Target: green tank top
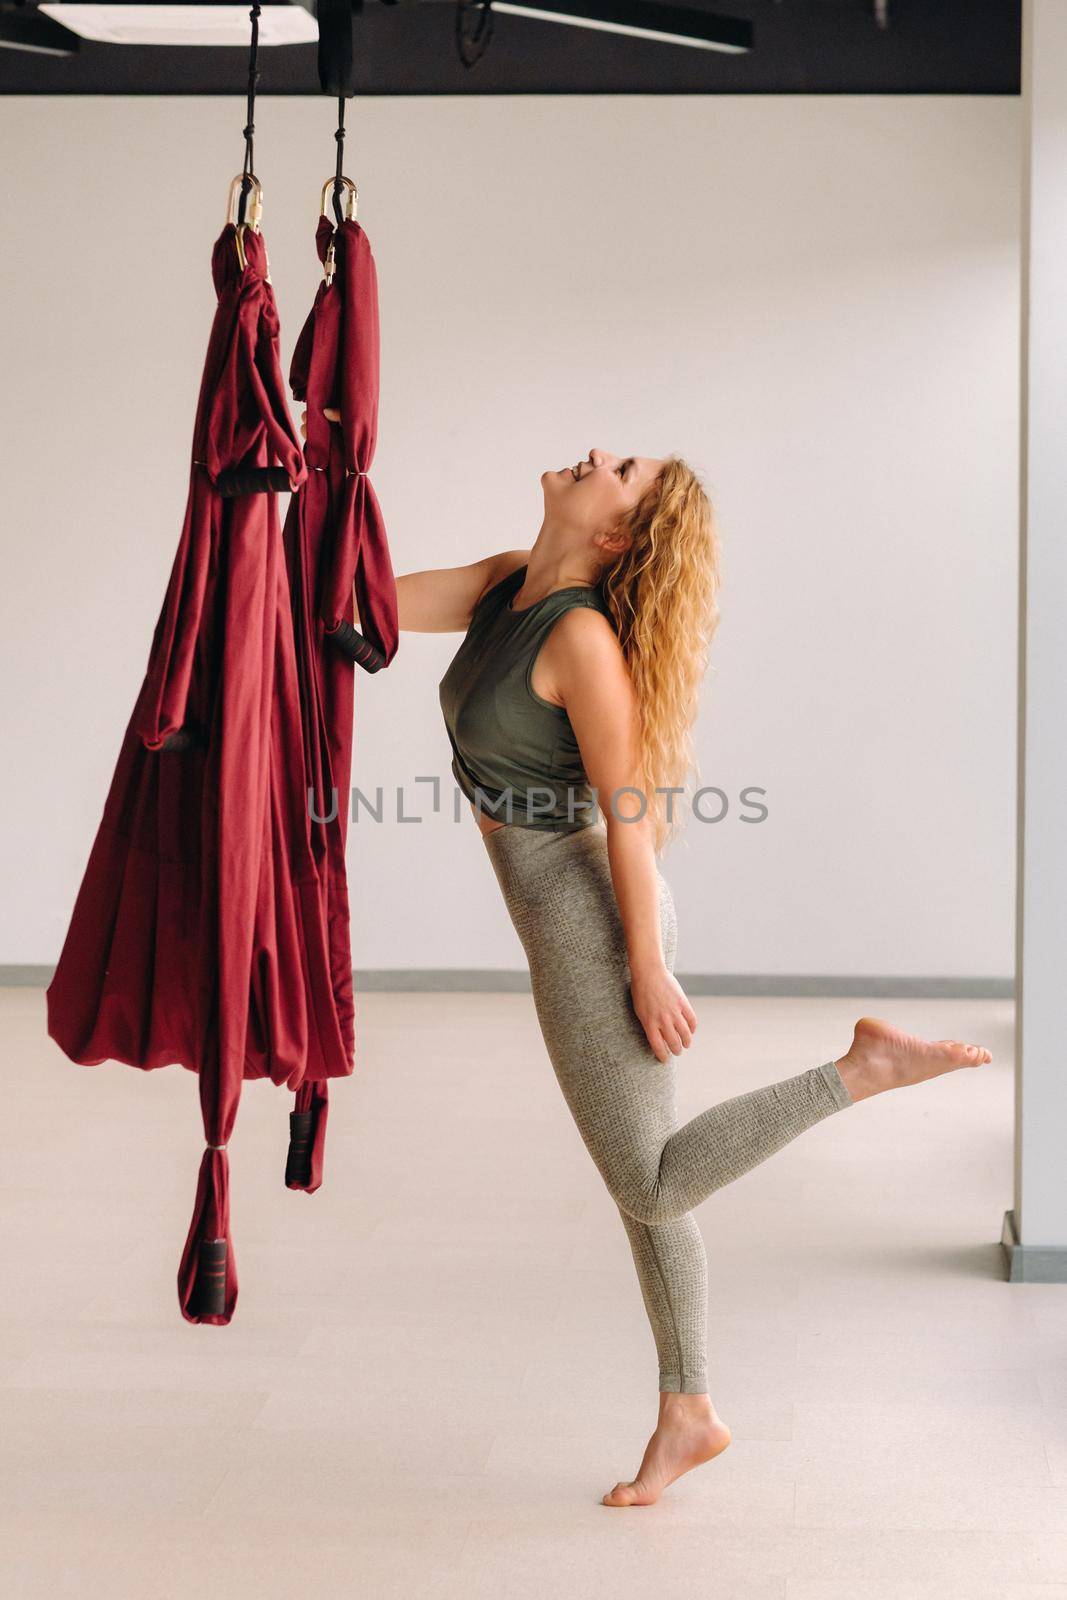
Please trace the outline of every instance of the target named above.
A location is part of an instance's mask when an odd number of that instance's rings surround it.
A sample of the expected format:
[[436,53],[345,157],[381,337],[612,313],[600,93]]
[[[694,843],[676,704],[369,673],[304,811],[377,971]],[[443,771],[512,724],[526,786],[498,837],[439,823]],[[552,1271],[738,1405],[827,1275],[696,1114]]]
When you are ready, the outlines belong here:
[[537,654],[553,626],[566,611],[579,606],[594,608],[611,618],[599,586],[561,588],[516,613],[509,605],[525,579],[525,564],[491,587],[476,604],[465,637],[439,685],[439,698],[453,754],[452,771],[462,792],[484,815],[498,821],[554,831],[570,830],[590,825],[597,820],[578,744],[567,711],[535,694],[530,681]]

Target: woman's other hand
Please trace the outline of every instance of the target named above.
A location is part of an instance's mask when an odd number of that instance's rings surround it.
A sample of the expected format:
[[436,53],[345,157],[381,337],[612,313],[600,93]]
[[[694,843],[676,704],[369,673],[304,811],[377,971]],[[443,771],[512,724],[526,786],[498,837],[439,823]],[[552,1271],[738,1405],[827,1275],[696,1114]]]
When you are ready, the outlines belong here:
[[677,980],[664,964],[631,975],[630,991],[634,1010],[643,1027],[653,1052],[661,1063],[666,1063],[672,1053],[678,1055],[691,1044],[693,1033],[697,1026],[697,1017]]
[[[340,411],[332,408],[324,408],[323,414],[330,422],[341,423],[341,416]],[[305,409],[301,412],[300,427],[301,437],[306,441],[307,437],[307,431],[306,427],[307,417],[307,410]]]

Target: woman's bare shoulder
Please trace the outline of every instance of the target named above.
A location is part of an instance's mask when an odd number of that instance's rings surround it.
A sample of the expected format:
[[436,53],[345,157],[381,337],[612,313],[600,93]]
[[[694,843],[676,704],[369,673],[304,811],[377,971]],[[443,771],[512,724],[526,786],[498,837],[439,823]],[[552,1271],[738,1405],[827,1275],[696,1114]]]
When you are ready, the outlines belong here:
[[567,708],[576,696],[593,694],[602,700],[630,690],[627,664],[618,636],[610,620],[598,608],[579,604],[567,610],[553,626],[538,657],[534,673],[542,679],[538,694]]

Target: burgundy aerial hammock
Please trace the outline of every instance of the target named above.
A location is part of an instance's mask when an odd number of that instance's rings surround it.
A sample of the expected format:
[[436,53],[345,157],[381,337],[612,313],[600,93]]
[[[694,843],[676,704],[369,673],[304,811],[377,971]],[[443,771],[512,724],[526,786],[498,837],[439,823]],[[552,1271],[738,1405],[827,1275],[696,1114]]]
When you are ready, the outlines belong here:
[[[212,271],[217,300],[197,407],[185,520],[144,677],[128,726],[54,979],[48,990],[48,1031],[69,1057],[86,1065],[114,1059],[147,1070],[177,1062],[198,1074],[205,1142],[192,1217],[178,1273],[180,1311],[191,1322],[228,1324],[237,1299],[237,1276],[229,1223],[228,1145],[245,1079],[267,1077],[318,1101],[313,1082],[352,1071],[351,1021],[337,1005],[337,893],[330,897],[314,850],[308,804],[310,739],[304,720],[311,679],[294,631],[295,598],[310,588],[297,549],[293,588],[279,521],[276,492],[303,486],[309,474],[290,417],[279,361],[277,314],[259,218],[262,190],[251,168],[257,11],[254,5],[245,170],[232,184],[226,224],[212,251]],[[309,1190],[317,1186],[312,1146],[291,1150],[287,1182]]]
[[194,1212],[179,1274],[180,1308],[190,1321],[227,1322],[237,1297],[236,1268],[229,1240],[228,1146],[244,1076],[302,1077],[306,1018],[291,983],[302,967],[300,904],[279,865],[290,845],[299,846],[304,810],[296,793],[295,823],[286,813],[286,762],[303,761],[288,587],[275,491],[233,494],[255,469],[281,468],[276,488],[301,483],[307,475],[280,374],[277,312],[254,210],[251,224],[228,220],[212,251],[212,273],[217,297],[195,422],[184,526],[138,694],[48,998],[48,1031],[71,1059],[89,1065],[112,1059],[148,1070],[177,1062],[198,1073],[205,1140]]
[[[285,1180],[290,1187],[314,1190],[321,1181],[328,1078],[354,1069],[354,1021],[349,902],[345,855],[353,740],[353,661],[372,673],[391,663],[398,647],[397,594],[382,513],[369,476],[376,446],[379,391],[380,337],[376,268],[368,237],[355,218],[356,185],[343,175],[344,95],[339,96],[336,174],[323,186],[315,244],[324,275],[296,345],[290,371],[292,395],[306,406],[306,480],[291,500],[284,531],[302,703],[311,844],[323,893],[322,914],[328,928],[333,997],[321,1043],[336,1054],[310,1071],[297,1093]],[[325,214],[327,195],[332,188],[336,227]],[[326,408],[340,411],[340,424],[326,419]],[[357,601],[361,632],[353,626]]]

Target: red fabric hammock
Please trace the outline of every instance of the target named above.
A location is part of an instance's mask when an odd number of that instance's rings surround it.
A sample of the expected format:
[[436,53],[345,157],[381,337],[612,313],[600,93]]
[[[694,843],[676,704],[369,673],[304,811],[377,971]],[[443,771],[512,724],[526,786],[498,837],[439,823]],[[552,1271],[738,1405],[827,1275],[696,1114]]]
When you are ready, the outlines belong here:
[[236,1303],[238,1285],[229,1223],[228,1146],[244,1078],[267,1077],[301,1091],[306,1108],[319,1103],[327,1077],[352,1071],[351,1010],[337,1014],[339,902],[327,895],[311,840],[305,778],[306,640],[298,659],[288,570],[274,492],[223,497],[223,474],[280,464],[288,481],[301,486],[308,476],[286,403],[278,353],[278,320],[262,236],[242,228],[246,265],[239,264],[237,230],[228,223],[214,246],[211,269],[218,298],[197,409],[190,486],[183,529],[139,697],[131,717],[54,979],[48,990],[48,1032],[72,1060],[89,1065],[115,1059],[146,1070],[177,1062],[198,1073],[205,1140],[193,1215],[178,1274],[180,1310],[192,1322],[228,1324]]
[[[334,270],[320,285],[296,346],[289,375],[294,400],[305,403],[307,479],[290,504],[284,531],[302,701],[311,844],[323,890],[323,915],[328,926],[334,1001],[347,1064],[342,1070],[325,1063],[316,1080],[353,1070],[354,1044],[350,916],[345,857],[353,740],[353,658],[372,671],[389,664],[398,646],[396,587],[381,510],[368,475],[376,448],[380,359],[379,311],[376,269],[367,234],[353,219],[335,225],[323,214],[316,230],[317,257]],[[325,1081],[314,1081],[299,1089],[292,1124],[288,1186],[314,1189],[321,1180],[327,1097]],[[325,408],[340,409],[341,425],[326,420]],[[362,635],[352,629],[356,594]]]

